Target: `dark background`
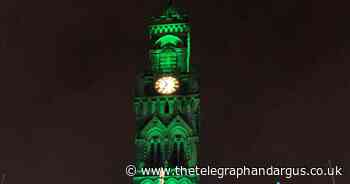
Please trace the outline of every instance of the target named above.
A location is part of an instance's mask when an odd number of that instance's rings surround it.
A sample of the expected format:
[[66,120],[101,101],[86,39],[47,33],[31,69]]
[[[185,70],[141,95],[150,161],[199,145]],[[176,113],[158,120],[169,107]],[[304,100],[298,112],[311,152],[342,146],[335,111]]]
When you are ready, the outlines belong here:
[[[131,179],[124,174],[124,167],[133,162],[135,125],[132,104],[134,81],[137,69],[147,60],[147,43],[145,33],[147,23],[146,18],[159,13],[164,4],[162,0],[152,1],[130,0],[126,1],[108,0],[95,1],[83,0],[0,0],[0,110],[0,169],[7,173],[8,184],[25,183],[49,184],[102,183],[131,183]],[[350,99],[350,33],[348,4],[344,1],[300,0],[180,1],[176,4],[188,10],[192,21],[192,62],[201,64],[201,91],[202,127],[200,156],[202,165],[238,167],[244,163],[253,166],[257,164],[280,164],[286,166],[327,166],[327,160],[349,168],[350,151],[349,147]],[[216,177],[202,177],[202,184],[211,183],[273,184],[278,178],[256,177],[244,177],[237,181],[230,177],[217,181]],[[285,183],[310,184],[331,184],[330,177],[297,177]],[[337,184],[349,183],[348,176],[336,177]]]

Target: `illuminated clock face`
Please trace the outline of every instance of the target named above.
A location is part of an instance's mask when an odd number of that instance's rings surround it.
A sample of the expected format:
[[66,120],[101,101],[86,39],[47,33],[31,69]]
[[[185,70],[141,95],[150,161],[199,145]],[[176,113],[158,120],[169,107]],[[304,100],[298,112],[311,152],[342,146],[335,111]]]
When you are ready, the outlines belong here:
[[158,93],[166,95],[172,94],[177,91],[177,90],[179,87],[179,82],[175,77],[169,76],[165,76],[160,78],[155,82],[155,88]]

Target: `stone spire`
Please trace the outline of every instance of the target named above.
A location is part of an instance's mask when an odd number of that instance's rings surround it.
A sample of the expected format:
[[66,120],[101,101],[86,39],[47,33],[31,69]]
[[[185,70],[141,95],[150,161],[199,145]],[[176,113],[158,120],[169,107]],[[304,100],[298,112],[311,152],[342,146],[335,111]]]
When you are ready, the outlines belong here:
[[172,6],[174,4],[174,0],[168,0],[168,6]]
[[187,15],[180,9],[175,6],[175,0],[167,0],[167,2],[160,16],[153,17],[153,23],[161,22],[165,23],[163,22],[186,22],[187,18]]

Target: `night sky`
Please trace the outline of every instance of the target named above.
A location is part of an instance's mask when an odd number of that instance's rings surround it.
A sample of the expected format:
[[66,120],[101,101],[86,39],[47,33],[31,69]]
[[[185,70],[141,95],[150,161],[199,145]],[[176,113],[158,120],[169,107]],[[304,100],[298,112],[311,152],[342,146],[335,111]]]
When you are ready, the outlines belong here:
[[[165,2],[160,0],[144,1],[129,0],[125,1],[109,0],[92,1],[86,0],[0,0],[0,124],[0,171],[6,171],[8,184],[32,183],[41,184],[108,184],[131,183],[131,179],[124,174],[124,167],[133,162],[135,152],[134,145],[135,124],[132,106],[133,90],[137,71],[147,60],[147,40],[145,34],[148,17],[159,14]],[[190,1],[180,0],[175,3],[190,12],[192,27],[192,62],[201,65],[201,108],[202,112],[200,157],[202,165],[239,167],[244,163],[253,166],[273,163],[288,166],[326,166],[329,159],[335,164],[350,168],[349,124],[350,120],[350,16],[348,1],[292,0],[254,0]],[[219,181],[214,177],[202,177],[202,184],[214,183],[271,184],[278,178],[266,177],[244,177],[237,181],[230,177]],[[297,184],[330,184],[330,177],[298,177],[288,181]],[[336,177],[337,184],[349,183],[348,176]]]

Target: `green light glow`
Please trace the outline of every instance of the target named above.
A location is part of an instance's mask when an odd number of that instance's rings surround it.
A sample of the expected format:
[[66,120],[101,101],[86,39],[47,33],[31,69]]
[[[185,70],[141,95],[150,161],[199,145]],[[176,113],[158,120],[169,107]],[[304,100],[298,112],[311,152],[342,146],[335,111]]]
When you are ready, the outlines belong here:
[[149,33],[152,35],[167,33],[176,33],[187,32],[189,31],[189,27],[187,23],[171,23],[167,24],[153,25],[149,26]]
[[170,44],[174,46],[177,46],[179,44],[183,44],[182,40],[178,37],[173,35],[166,35],[162,37],[155,42],[156,45],[160,45],[160,47],[164,47],[165,45]]
[[[135,140],[136,148],[136,166],[138,170],[142,168],[157,168],[164,167],[173,169],[177,166],[190,167],[195,167],[198,163],[199,132],[200,122],[200,107],[199,80],[196,73],[190,70],[191,65],[190,61],[191,57],[191,39],[190,26],[185,15],[183,14],[170,3],[161,16],[153,19],[148,28],[149,40],[150,47],[149,54],[151,71],[147,70],[146,74],[140,75],[137,85],[134,101],[134,110],[136,117],[136,127],[137,127]],[[162,184],[199,184],[199,176],[165,176],[160,179],[160,176],[144,176],[137,174],[133,179],[134,184],[159,184],[162,180]],[[159,80],[167,76],[174,78],[178,83],[175,91],[166,90],[171,82]]]
[[160,68],[162,72],[169,72],[173,70],[176,66],[176,52],[170,48],[165,48],[160,54],[160,59],[159,57],[160,64]]

